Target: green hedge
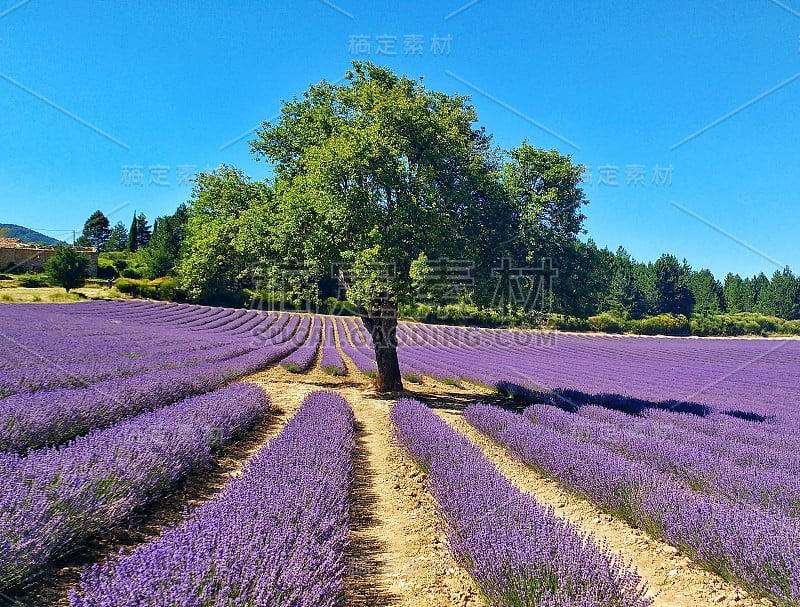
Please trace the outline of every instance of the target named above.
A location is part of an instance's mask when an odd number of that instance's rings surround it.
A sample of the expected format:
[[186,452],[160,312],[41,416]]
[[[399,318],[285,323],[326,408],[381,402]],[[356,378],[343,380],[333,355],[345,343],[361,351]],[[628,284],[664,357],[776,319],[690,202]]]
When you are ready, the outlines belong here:
[[177,279],[166,277],[149,281],[126,278],[120,278],[114,283],[114,287],[121,293],[127,294],[137,298],[162,300],[165,301],[186,301],[187,297],[186,293],[179,287]]
[[51,286],[44,274],[39,274],[30,273],[19,275],[16,279],[17,286],[25,288],[35,288]]
[[566,331],[595,331],[611,333],[629,333],[645,335],[741,336],[746,335],[768,336],[773,335],[800,335],[800,320],[787,320],[755,313],[717,314],[709,313],[692,315],[690,319],[683,315],[673,314],[664,314],[638,319],[626,319],[609,312],[583,319],[560,315],[550,315],[546,324],[548,328]]

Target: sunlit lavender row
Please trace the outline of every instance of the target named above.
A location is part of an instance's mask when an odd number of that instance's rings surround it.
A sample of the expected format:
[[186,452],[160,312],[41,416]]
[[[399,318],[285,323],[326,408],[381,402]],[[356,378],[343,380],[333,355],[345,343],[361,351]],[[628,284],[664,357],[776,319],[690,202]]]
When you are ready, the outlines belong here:
[[[634,458],[630,459],[574,434],[552,428],[549,413],[540,413],[538,407],[528,409],[525,416],[486,405],[472,405],[465,410],[464,417],[477,428],[509,448],[520,460],[552,477],[596,503],[601,507],[677,547],[706,567],[758,594],[771,598],[783,605],[799,605],[800,599],[800,520],[778,509],[765,509],[751,503],[741,503],[695,489],[689,483]],[[660,439],[656,437],[651,444],[652,449],[659,450]],[[726,463],[723,459],[717,464],[724,469]]]
[[72,607],[132,607],[174,605],[291,605],[297,607],[331,607],[343,604],[345,564],[345,551],[348,545],[348,498],[353,471],[351,457],[354,445],[353,414],[345,399],[332,392],[316,392],[307,396],[297,414],[268,446],[251,459],[239,477],[230,481],[220,494],[203,504],[186,523],[164,531],[161,536],[120,559],[113,559],[84,573],[79,590],[73,590],[70,599]]
[[[341,376],[346,374],[346,368],[342,356],[339,352],[336,342],[336,325],[333,318],[329,317],[325,319],[324,340],[320,348],[321,356],[319,367],[325,372],[331,375]],[[344,338],[341,334],[339,338]]]
[[719,412],[729,410],[779,416],[794,420],[800,419],[797,403],[800,397],[800,340],[764,339],[702,339],[560,334],[542,332],[431,326],[414,323],[401,323],[399,332],[401,361],[428,367],[432,375],[461,378],[490,386],[506,381],[537,390],[570,389],[589,395],[607,394],[633,397],[647,402],[674,401],[704,404]]
[[212,450],[229,442],[269,410],[269,399],[261,388],[251,384],[237,384],[201,396],[197,396],[77,439],[61,447],[33,452],[25,458],[6,454],[0,456],[0,592],[22,581],[31,573],[91,535],[110,528],[130,515],[133,510],[165,494],[186,474],[210,464]]
[[[185,352],[161,349],[161,341],[150,350],[143,344],[137,352],[169,368],[154,370],[142,366],[132,375],[107,379],[127,361],[124,351],[117,350],[117,357],[109,355],[105,361],[84,365],[81,382],[88,382],[84,387],[49,389],[54,377],[75,382],[75,377],[68,369],[63,373],[63,362],[43,347],[33,350],[49,358],[50,367],[41,367],[42,382],[34,392],[20,392],[0,400],[0,450],[23,453],[28,450],[58,444],[97,428],[103,428],[142,412],[156,409],[191,395],[213,390],[236,378],[258,371],[287,357],[306,340],[309,319],[300,327],[300,315],[286,314],[279,316],[226,311],[225,317],[231,320],[232,330],[212,339],[212,332],[221,330],[219,316],[215,309],[205,308],[212,321],[194,319],[192,329],[176,323],[188,313],[197,316],[201,311],[161,305],[152,309],[132,308],[120,302],[101,309],[95,304],[87,304],[84,314],[61,315],[60,321],[68,324],[74,318],[92,318],[94,310],[96,323],[102,318],[112,330],[105,334],[96,334],[93,338],[100,349],[121,339],[116,333],[114,320],[128,327],[133,336],[140,330],[147,336],[154,327],[195,347]],[[0,371],[0,383],[11,374],[20,373],[19,369]],[[60,316],[46,308],[42,312],[52,320]],[[138,317],[147,314],[146,321]]]
[[492,605],[511,607],[538,606],[644,606],[650,603],[638,575],[620,558],[594,545],[591,538],[583,535],[520,490],[501,474],[478,449],[418,400],[402,399],[392,409],[391,416],[397,439],[428,474],[429,489],[439,504],[451,549],[456,557],[474,578]]

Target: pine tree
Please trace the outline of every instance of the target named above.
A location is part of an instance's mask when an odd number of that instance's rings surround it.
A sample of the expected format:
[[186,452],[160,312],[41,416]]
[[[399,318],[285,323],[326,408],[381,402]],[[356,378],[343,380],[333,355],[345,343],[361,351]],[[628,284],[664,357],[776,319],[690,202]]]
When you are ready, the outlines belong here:
[[134,211],[134,216],[131,225],[130,229],[128,232],[128,237],[126,250],[129,252],[135,252],[138,248],[139,243],[138,234],[138,225],[137,216]]
[[122,222],[118,221],[111,230],[109,238],[106,243],[105,250],[114,252],[119,251],[123,251],[126,249],[128,240],[128,230]]
[[81,246],[89,246],[94,247],[101,251],[104,250],[111,233],[109,219],[98,209],[88,218],[84,225],[82,235],[76,243]]
[[136,230],[137,250],[146,247],[149,243],[152,236],[152,229],[148,223],[144,213],[142,212],[135,216]]
[[798,311],[798,298],[800,291],[800,285],[788,266],[781,271],[776,271],[771,280],[763,286],[759,292],[754,310],[762,314],[788,319],[796,318]]

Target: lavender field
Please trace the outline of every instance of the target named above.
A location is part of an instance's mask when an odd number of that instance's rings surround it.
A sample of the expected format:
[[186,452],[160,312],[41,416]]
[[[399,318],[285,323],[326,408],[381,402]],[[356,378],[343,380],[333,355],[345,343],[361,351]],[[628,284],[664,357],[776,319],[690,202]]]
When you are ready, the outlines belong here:
[[[365,561],[357,538],[364,523],[352,508],[373,508],[362,478],[383,465],[392,491],[420,482],[427,503],[416,494],[413,506],[428,514],[458,572],[468,605],[659,605],[660,581],[637,570],[630,560],[515,485],[476,444],[442,419],[436,407],[450,409],[499,450],[492,456],[523,463],[532,476],[553,480],[577,500],[668,546],[736,589],[729,604],[800,604],[800,341],[769,339],[707,339],[631,337],[445,327],[401,322],[398,331],[401,372],[422,382],[408,385],[412,399],[374,399],[363,394],[376,365],[370,334],[357,318],[243,310],[139,301],[99,301],[71,305],[1,306],[0,316],[0,597],[23,595],[96,540],[125,525],[211,467],[218,455],[269,423],[278,423],[253,450],[243,453],[241,473],[175,516],[174,522],[123,551],[96,555],[62,591],[63,605],[322,605],[359,604],[357,578],[392,577],[380,569],[353,571],[352,560]],[[386,435],[379,449],[394,453],[385,463],[374,452],[358,455],[368,424]],[[387,511],[403,518],[400,496],[388,493]],[[406,458],[412,470],[398,481],[397,458]]]

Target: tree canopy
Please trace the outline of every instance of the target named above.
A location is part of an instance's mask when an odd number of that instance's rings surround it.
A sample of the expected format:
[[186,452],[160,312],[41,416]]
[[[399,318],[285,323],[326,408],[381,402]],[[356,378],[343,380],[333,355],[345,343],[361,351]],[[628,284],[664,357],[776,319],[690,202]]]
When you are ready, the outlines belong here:
[[64,287],[67,292],[73,289],[84,285],[89,261],[86,256],[78,252],[75,248],[64,245],[57,245],[53,255],[45,264],[45,271],[52,283]]
[[108,241],[111,235],[110,223],[107,217],[98,209],[88,218],[84,225],[82,233],[76,243],[79,246],[83,246],[94,247],[101,251],[105,250]]
[[[342,270],[338,276],[348,290],[348,299],[357,304],[376,345],[380,388],[396,389],[400,383],[394,340],[397,304],[408,300],[415,292],[410,269],[417,258],[470,260],[476,276],[488,277],[501,255],[524,250],[523,260],[532,260],[537,252],[558,253],[562,238],[580,231],[584,198],[578,185],[582,169],[555,151],[538,150],[526,143],[507,154],[493,147],[488,133],[476,126],[477,116],[467,97],[431,91],[419,82],[370,63],[356,62],[341,86],[324,82],[310,87],[302,96],[285,103],[276,124],[264,123],[251,147],[257,158],[275,164],[275,218],[270,232],[277,255],[298,259],[322,272],[338,263]],[[381,364],[381,356],[389,357],[386,366]]]

